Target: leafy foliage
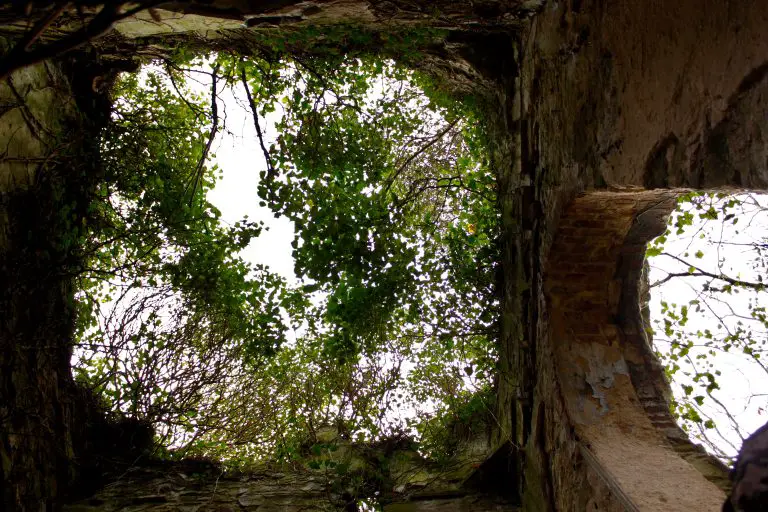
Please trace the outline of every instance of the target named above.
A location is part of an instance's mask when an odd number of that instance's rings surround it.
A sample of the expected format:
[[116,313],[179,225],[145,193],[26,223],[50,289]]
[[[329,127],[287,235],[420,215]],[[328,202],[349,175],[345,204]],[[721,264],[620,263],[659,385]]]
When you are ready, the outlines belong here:
[[[79,377],[110,398],[115,410],[153,419],[177,415],[168,424],[179,422],[207,392],[206,385],[214,383],[233,357],[252,365],[263,356],[274,353],[286,337],[278,311],[284,283],[265,269],[251,266],[236,254],[261,232],[261,226],[246,219],[230,228],[220,225],[218,210],[206,200],[206,192],[215,184],[215,168],[207,168],[207,141],[213,129],[204,125],[212,117],[199,98],[172,93],[170,88],[185,87],[152,70],[142,77],[126,75],[115,90],[118,97],[110,125],[101,141],[106,178],[91,209],[87,264],[79,273],[78,307],[80,311],[77,329],[81,350],[76,369]],[[179,382],[189,382],[189,389],[178,389]],[[190,379],[202,367],[198,382]]]
[[651,280],[652,286],[660,288],[659,314],[654,322],[655,342],[668,373],[676,386],[674,410],[686,430],[704,442],[718,455],[726,460],[733,457],[747,434],[763,423],[759,416],[765,414],[766,405],[763,391],[768,375],[764,360],[768,341],[768,318],[765,312],[764,274],[768,266],[765,249],[766,207],[765,198],[753,195],[734,196],[721,193],[691,193],[682,197],[665,233],[650,245],[647,253],[653,268]]
[[[492,176],[477,164],[479,155],[464,141],[474,135],[460,112],[451,112],[431,102],[418,87],[407,83],[410,73],[391,64],[353,60],[343,67],[321,72],[296,65],[281,72],[290,78],[280,84],[285,112],[277,128],[280,134],[269,153],[273,168],[263,171],[260,194],[276,215],[286,215],[298,226],[294,249],[297,273],[318,283],[317,287],[330,294],[324,318],[336,328],[329,342],[337,357],[350,357],[360,347],[390,333],[386,330],[403,322],[414,323],[425,317],[422,304],[448,289],[443,280],[460,277],[456,282],[492,282],[492,276],[476,274],[488,271],[496,222]],[[492,290],[486,285],[483,298],[470,297],[473,301],[489,303]],[[481,247],[485,248],[485,268],[475,262]],[[451,302],[463,296],[462,290],[452,290]],[[275,90],[276,84],[272,83],[254,90]],[[250,75],[262,78],[257,70],[251,69]],[[492,323],[486,314],[484,324]],[[445,299],[438,306],[448,307]]]
[[[495,295],[498,229],[494,178],[487,165],[482,126],[475,111],[443,95],[425,79],[390,61],[338,53],[327,59],[283,55],[274,47],[249,59],[223,54],[211,57],[180,56],[120,80],[111,124],[101,141],[107,178],[93,207],[88,265],[80,274],[77,377],[105,396],[113,409],[155,423],[168,456],[191,454],[211,456],[237,464],[264,457],[301,458],[304,441],[331,424],[344,436],[363,442],[406,431],[422,436],[426,446],[439,450],[437,424],[474,400],[473,389],[487,393],[476,405],[486,407],[494,365],[498,301]],[[265,227],[247,219],[226,227],[207,197],[220,171],[209,163],[214,139],[226,128],[217,97],[223,87],[236,90],[251,113],[266,163],[255,200],[293,221],[297,229],[293,247],[298,284],[291,286],[264,267],[251,265],[238,255]],[[266,116],[277,117],[277,137],[268,138]],[[296,332],[286,343],[287,325]],[[207,79],[199,86],[190,81],[200,76]]]

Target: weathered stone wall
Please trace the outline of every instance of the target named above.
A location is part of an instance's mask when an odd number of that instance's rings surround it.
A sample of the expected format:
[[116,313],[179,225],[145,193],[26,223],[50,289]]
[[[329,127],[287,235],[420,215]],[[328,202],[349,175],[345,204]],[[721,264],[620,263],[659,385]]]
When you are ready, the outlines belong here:
[[569,0],[549,3],[521,34],[523,102],[529,140],[541,152],[538,166],[542,173],[556,173],[563,188],[584,186],[709,187],[726,185],[759,188],[768,186],[765,163],[766,141],[761,128],[765,123],[768,62],[768,34],[763,30],[768,20],[768,8],[762,0],[723,2],[715,0],[649,1]]
[[[486,467],[485,461],[489,458],[487,436],[483,435],[462,443],[452,463],[439,465],[426,461],[415,452],[410,444],[357,445],[338,437],[337,433],[326,430],[322,434],[325,441],[335,447],[311,458],[321,464],[319,469],[310,469],[306,463],[268,465],[253,467],[241,473],[226,472],[219,466],[208,461],[190,460],[174,462],[144,461],[117,473],[114,481],[91,496],[64,507],[65,511],[73,512],[145,510],[186,512],[191,510],[244,511],[327,511],[334,510],[357,511],[359,497],[377,501],[388,512],[416,512],[438,510],[471,510],[479,512],[516,509],[513,503],[493,491],[492,487],[476,481],[473,475],[480,467],[480,473],[499,470],[497,466]],[[339,467],[348,468],[342,472],[336,472]]]
[[119,432],[110,430],[92,399],[75,387],[70,369],[75,321],[72,282],[81,268],[84,224],[93,190],[99,179],[98,144],[100,124],[105,118],[103,99],[92,92],[92,79],[99,70],[98,62],[83,56],[81,69],[68,61],[48,62],[20,70],[0,84],[0,463],[0,498],[6,510],[40,510],[41,506],[53,507],[72,491],[72,483],[95,465],[86,448],[90,446],[106,455],[108,451],[99,436],[93,437],[87,429],[99,425],[107,438],[119,439]]
[[256,2],[241,0],[227,1],[216,0],[209,2],[170,2],[155,10],[152,15],[146,11],[118,23],[116,29],[131,37],[194,31],[207,38],[219,37],[227,30],[242,28],[274,28],[281,25],[315,24],[320,25],[346,23],[361,26],[370,25],[378,28],[385,24],[392,26],[428,26],[454,30],[470,30],[474,29],[507,31],[520,27],[525,20],[539,9],[545,0],[472,1],[462,0],[434,0],[429,3],[417,0],[399,0],[372,2],[357,0],[341,0],[301,1],[295,0]]
[[[585,506],[621,510],[636,499],[605,478],[592,478],[604,470],[600,456],[581,443],[571,410],[578,405],[578,379],[563,381],[558,365],[562,336],[549,328],[560,308],[541,293],[545,269],[556,272],[558,265],[571,261],[579,245],[589,249],[595,239],[593,234],[581,233],[562,249],[551,249],[566,208],[580,192],[594,188],[657,187],[766,187],[765,102],[768,34],[764,30],[768,4],[755,0],[736,3],[688,0],[678,2],[648,1],[569,0],[549,3],[519,35],[516,86],[507,88],[507,122],[519,149],[510,167],[521,188],[520,219],[532,227],[529,231],[518,226],[524,263],[524,286],[507,286],[505,293],[522,295],[529,325],[535,335],[501,347],[510,362],[533,357],[536,370],[530,410],[530,435],[525,439],[525,510],[583,510]],[[638,413],[641,423],[651,421],[667,445],[675,444],[675,428],[666,414],[666,400],[656,358],[647,350],[628,360],[633,386],[644,406]],[[687,452],[686,457],[713,480],[722,483],[723,471],[680,437],[676,453]],[[627,244],[625,262],[642,263],[644,239]],[[636,285],[630,278],[618,289],[600,291],[619,298],[623,308]],[[627,323],[622,345],[638,347],[638,325]],[[594,213],[597,219],[615,216],[609,201]],[[594,304],[584,300],[582,317],[593,313]],[[519,391],[511,389],[506,400],[513,400]]]
[[222,471],[211,464],[199,463],[187,463],[177,464],[167,463],[129,469],[115,482],[88,499],[63,507],[66,512],[131,511],[183,512],[195,510],[279,512],[324,511],[344,509],[344,499],[333,492],[330,482],[324,475],[308,471],[282,470],[276,467],[266,471],[254,471],[242,476],[223,475]]
[[[120,479],[89,498],[63,507],[65,512],[107,512],[130,511],[181,512],[214,510],[220,512],[252,511],[263,512],[318,512],[343,510],[358,511],[358,502],[350,496],[340,495],[334,485],[335,474],[325,475],[321,473],[293,468],[269,468],[249,472],[240,476],[227,474],[208,468],[197,469],[189,464],[167,464],[156,468],[136,467],[126,472]],[[383,505],[384,512],[453,512],[468,511],[479,512],[514,511],[518,509],[505,500],[480,494],[462,492],[431,495],[414,495]]]
[[60,483],[70,480],[72,444],[69,428],[72,410],[67,398],[71,377],[68,367],[73,314],[65,299],[70,295],[69,280],[56,273],[55,260],[65,256],[53,246],[56,241],[52,232],[58,222],[57,211],[47,210],[57,198],[53,197],[54,177],[41,175],[50,164],[65,157],[62,136],[76,111],[68,83],[55,65],[43,64],[18,72],[0,86],[0,136],[2,151],[0,158],[0,447],[2,500],[8,506],[22,508],[36,503],[40,496],[54,496],[60,493]]

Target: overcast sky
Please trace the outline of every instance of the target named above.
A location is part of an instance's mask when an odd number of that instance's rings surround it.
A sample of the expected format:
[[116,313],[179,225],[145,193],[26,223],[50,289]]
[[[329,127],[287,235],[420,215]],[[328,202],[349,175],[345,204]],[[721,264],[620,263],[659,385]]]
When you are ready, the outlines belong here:
[[[231,224],[240,220],[246,215],[252,220],[261,220],[269,228],[251,243],[241,255],[249,262],[267,265],[273,271],[291,282],[295,281],[291,244],[294,234],[293,223],[284,217],[276,218],[268,207],[260,207],[257,192],[259,173],[266,169],[264,157],[260,148],[252,118],[249,113],[236,102],[231,89],[222,90],[220,96],[221,102],[226,105],[226,130],[233,133],[220,132],[215,149],[216,156],[214,162],[224,171],[214,190],[209,193],[209,199],[221,212],[223,221]],[[262,129],[266,129],[266,136],[270,141],[274,135],[274,117],[265,123],[262,118]],[[241,85],[236,91],[244,97]]]

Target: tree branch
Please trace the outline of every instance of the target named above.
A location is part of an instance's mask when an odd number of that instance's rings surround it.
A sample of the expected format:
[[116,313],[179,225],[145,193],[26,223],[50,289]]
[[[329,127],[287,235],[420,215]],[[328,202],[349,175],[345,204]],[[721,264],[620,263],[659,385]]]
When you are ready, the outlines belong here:
[[695,270],[695,272],[679,273],[670,273],[664,278],[654,283],[649,287],[656,287],[666,282],[675,277],[683,277],[687,276],[702,277],[708,277],[714,279],[720,280],[732,285],[752,289],[758,291],[763,291],[767,288],[765,284],[746,281],[731,278],[723,274],[717,274],[705,271],[674,255],[665,252],[660,255],[669,257]]
[[430,141],[410,155],[388,180],[387,184],[384,190],[384,194],[387,194],[398,177],[413,160],[422,154],[448,133],[462,118],[456,118],[453,122],[449,123],[446,127],[433,137]]
[[241,65],[241,81],[245,89],[246,94],[252,114],[255,128],[262,152],[264,156],[267,167],[267,179],[268,183],[272,183],[277,178],[277,173],[268,150],[265,145],[263,133],[259,121],[257,108],[249,87],[245,67]]
[[190,206],[194,199],[197,187],[202,178],[210,149],[218,131],[218,112],[217,95],[218,73],[221,64],[216,63],[212,71],[211,98],[211,111],[212,127],[207,141],[195,172],[194,180],[190,197]]
[[174,69],[169,60],[165,60],[167,74],[172,85],[177,94],[181,99],[187,106],[195,115],[196,119],[204,116],[204,112],[201,111],[201,109],[189,102],[186,98],[182,93],[173,75],[173,71]]
[[147,0],[124,12],[119,12],[128,2],[121,1],[111,2],[106,2],[102,8],[90,22],[78,30],[58,40],[37,47],[33,50],[29,50],[30,45],[40,38],[47,27],[59,16],[67,6],[67,2],[61,2],[49,13],[36,23],[6,55],[0,62],[0,80],[5,79],[13,72],[24,67],[38,63],[70,51],[102,35],[111,29],[114,23],[160,3],[164,0]]

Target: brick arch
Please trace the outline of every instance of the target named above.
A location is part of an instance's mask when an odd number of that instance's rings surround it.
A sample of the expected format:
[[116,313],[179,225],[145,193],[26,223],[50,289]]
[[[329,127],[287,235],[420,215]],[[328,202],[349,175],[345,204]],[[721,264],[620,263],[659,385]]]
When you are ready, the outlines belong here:
[[664,231],[666,218],[675,206],[676,191],[671,190],[619,192],[593,192],[577,198],[565,211],[551,251],[545,276],[545,290],[550,318],[550,336],[556,377],[568,417],[578,440],[582,458],[601,478],[628,510],[657,510],[661,511],[718,510],[724,500],[727,483],[725,467],[692,443],[676,424],[669,410],[670,389],[646,336],[644,315],[641,310],[647,291],[643,277],[646,243]]

